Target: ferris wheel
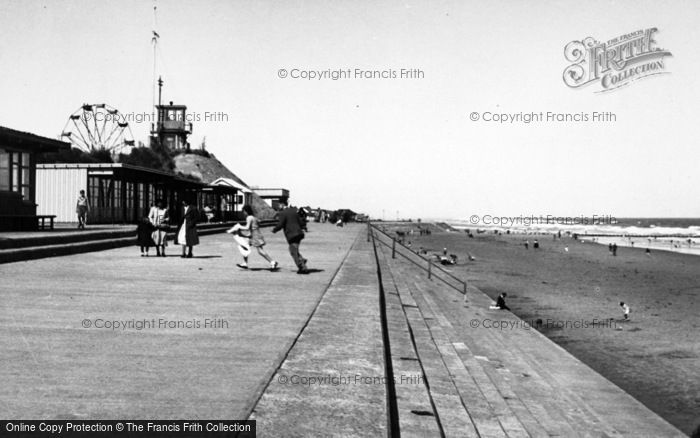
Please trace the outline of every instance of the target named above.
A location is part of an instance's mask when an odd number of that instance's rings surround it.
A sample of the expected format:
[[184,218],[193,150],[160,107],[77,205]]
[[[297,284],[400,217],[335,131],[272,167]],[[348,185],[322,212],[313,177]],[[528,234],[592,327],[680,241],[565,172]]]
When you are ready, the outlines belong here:
[[106,150],[112,153],[128,152],[134,145],[134,141],[130,126],[125,116],[116,109],[106,104],[84,104],[73,113],[69,117],[61,135],[62,139],[71,143],[73,147],[77,148],[85,152],[90,152],[96,150]]

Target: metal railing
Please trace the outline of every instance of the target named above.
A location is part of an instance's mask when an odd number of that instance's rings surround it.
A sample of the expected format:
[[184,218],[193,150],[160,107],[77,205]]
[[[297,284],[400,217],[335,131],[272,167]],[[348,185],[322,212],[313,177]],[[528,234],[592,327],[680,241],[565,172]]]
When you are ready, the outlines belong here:
[[[443,268],[432,259],[418,254],[410,248],[398,241],[395,236],[392,236],[379,228],[370,222],[367,222],[367,236],[368,242],[373,238],[377,242],[391,249],[392,259],[395,259],[397,254],[401,256],[421,269],[427,272],[428,279],[436,278],[464,295],[464,302],[467,298],[468,282],[457,277]],[[389,239],[391,243],[387,242]]]

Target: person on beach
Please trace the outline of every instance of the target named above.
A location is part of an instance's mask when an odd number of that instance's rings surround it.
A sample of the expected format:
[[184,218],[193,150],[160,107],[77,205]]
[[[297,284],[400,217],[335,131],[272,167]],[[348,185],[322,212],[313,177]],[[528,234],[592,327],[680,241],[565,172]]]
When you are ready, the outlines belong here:
[[151,246],[155,246],[152,238],[153,226],[150,221],[149,217],[144,217],[137,227],[137,246],[140,246],[141,257],[148,257],[148,253]]
[[533,243],[533,248],[535,249],[539,249],[539,243],[537,239],[535,239]]
[[490,309],[494,310],[498,309],[499,310],[510,310],[510,309],[506,304],[505,299],[507,295],[507,293],[503,292],[497,298],[497,300],[495,306],[490,306]]
[[613,243],[612,248],[612,255],[615,256],[617,255],[617,244],[615,243]]
[[244,258],[244,262],[236,265],[242,269],[248,269],[248,257],[251,251],[250,247],[255,247],[258,252],[270,265],[271,270],[277,269],[278,263],[271,258],[264,249],[265,241],[260,229],[258,220],[255,216],[251,205],[245,205],[242,210],[246,215],[246,225],[237,224],[226,232],[229,233],[237,233],[234,237],[239,245],[239,249]]
[[630,306],[623,302],[620,302],[619,304],[623,311],[623,316],[625,321],[629,321],[630,307]]
[[609,243],[608,248],[610,253],[612,253],[612,247],[613,249],[612,243]]
[[526,240],[524,244],[526,250],[529,249],[529,240]]
[[286,202],[281,202],[279,206],[283,208],[278,214],[278,222],[271,232],[275,233],[283,229],[289,247],[289,251],[297,268],[297,274],[308,274],[307,261],[299,252],[299,247],[301,242],[305,236],[304,231],[308,230],[304,219],[299,214],[296,208],[287,206]]
[[80,190],[76,205],[76,211],[78,218],[78,229],[85,229],[86,221],[90,206],[88,199],[85,194],[85,190]]
[[199,245],[199,241],[196,227],[199,216],[199,211],[189,200],[185,199],[182,203],[183,207],[183,219],[177,231],[175,244],[182,245],[182,258],[193,258],[193,246]]
[[153,228],[151,236],[157,252],[156,256],[161,257],[166,257],[165,248],[167,245],[167,232],[169,228],[169,215],[168,210],[164,205],[164,200],[158,199],[153,207],[151,207],[148,218]]

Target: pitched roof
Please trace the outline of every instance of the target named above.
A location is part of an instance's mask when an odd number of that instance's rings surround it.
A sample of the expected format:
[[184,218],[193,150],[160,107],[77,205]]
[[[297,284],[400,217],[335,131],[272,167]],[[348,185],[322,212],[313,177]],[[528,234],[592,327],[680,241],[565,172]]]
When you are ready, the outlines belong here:
[[249,189],[249,186],[222,163],[212,155],[208,157],[195,154],[181,154],[174,157],[175,171],[187,175],[193,176],[208,184],[210,184],[220,178],[228,178]]
[[7,146],[16,146],[21,147],[38,152],[53,152],[62,149],[70,149],[70,144],[65,142],[25,132],[19,131],[6,127],[0,126],[0,143],[4,143]]

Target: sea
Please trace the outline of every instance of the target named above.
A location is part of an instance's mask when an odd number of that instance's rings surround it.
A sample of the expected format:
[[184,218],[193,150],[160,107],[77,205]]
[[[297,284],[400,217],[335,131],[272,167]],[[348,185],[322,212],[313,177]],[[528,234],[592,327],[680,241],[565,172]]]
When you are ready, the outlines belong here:
[[576,223],[563,223],[569,221],[557,221],[541,220],[536,217],[529,217],[521,218],[515,217],[510,220],[502,220],[500,225],[473,224],[468,220],[446,220],[442,221],[456,229],[476,233],[495,232],[516,234],[555,235],[574,236],[583,243],[589,242],[606,245],[613,244],[620,246],[643,248],[651,250],[660,250],[700,255],[700,218],[629,218],[609,219],[588,224],[583,224],[584,220],[580,220]]
[[[586,224],[586,220],[578,220],[574,217],[572,221],[543,220],[537,217],[526,217],[509,218],[496,225],[492,224],[486,225],[479,223],[473,224],[468,220],[444,220],[444,222],[459,230],[483,231],[496,230],[527,234],[567,233],[587,236],[658,237],[695,238],[700,237],[700,218],[610,218]],[[495,219],[490,222],[500,222]]]

